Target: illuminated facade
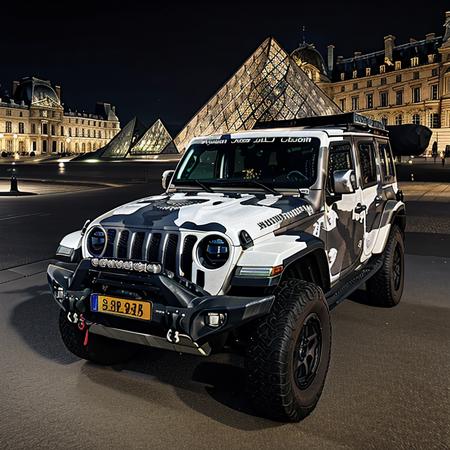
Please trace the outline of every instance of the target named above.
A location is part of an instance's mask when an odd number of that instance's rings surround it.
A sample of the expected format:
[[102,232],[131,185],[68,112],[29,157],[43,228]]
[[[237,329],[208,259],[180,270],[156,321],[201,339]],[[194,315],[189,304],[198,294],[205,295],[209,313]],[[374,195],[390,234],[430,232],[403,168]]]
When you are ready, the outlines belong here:
[[11,95],[3,95],[0,99],[0,153],[23,155],[27,154],[48,155],[65,152],[76,153],[83,153],[96,150],[107,144],[120,130],[120,124],[115,112],[115,108],[107,103],[96,103],[95,114],[79,113],[64,109],[61,103],[61,91],[59,86],[52,86],[50,82],[32,77],[13,82],[13,87]]
[[290,55],[297,63],[336,103],[344,111],[358,111],[371,118],[380,120],[389,125],[412,123],[426,125],[434,132],[430,142],[429,153],[434,142],[438,142],[438,150],[442,151],[450,142],[450,12],[446,12],[443,36],[437,36],[433,33],[427,34],[424,40],[411,39],[408,43],[396,45],[395,37],[391,35],[384,37],[384,50],[365,54],[356,51],[352,58],[334,57],[334,45],[328,46],[327,66],[320,54],[312,45],[303,44]]
[[257,120],[288,119],[309,116],[332,114],[340,112],[336,104],[319,88],[281,47],[273,38],[267,38],[229,80],[200,110],[189,122],[173,141],[179,151],[183,152],[191,139],[196,136],[207,135],[252,129]]

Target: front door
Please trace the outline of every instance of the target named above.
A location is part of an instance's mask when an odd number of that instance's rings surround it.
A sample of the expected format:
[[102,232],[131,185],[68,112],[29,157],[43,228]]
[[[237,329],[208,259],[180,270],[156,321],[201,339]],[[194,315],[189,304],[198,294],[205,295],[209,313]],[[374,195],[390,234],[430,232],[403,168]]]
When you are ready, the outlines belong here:
[[362,252],[364,233],[364,215],[361,206],[362,201],[360,185],[357,180],[353,193],[339,194],[334,193],[333,178],[333,171],[338,170],[355,170],[355,155],[350,141],[341,141],[330,144],[329,152],[327,180],[327,191],[325,207],[324,229],[326,233],[326,245],[331,279],[332,283],[341,277],[359,263]]

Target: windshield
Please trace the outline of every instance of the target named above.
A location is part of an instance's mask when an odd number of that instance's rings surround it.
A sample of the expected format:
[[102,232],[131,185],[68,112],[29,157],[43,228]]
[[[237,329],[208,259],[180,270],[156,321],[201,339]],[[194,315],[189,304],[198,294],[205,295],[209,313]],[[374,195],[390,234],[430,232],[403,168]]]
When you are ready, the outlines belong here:
[[317,177],[317,170],[320,142],[319,138],[303,137],[266,137],[264,138],[227,139],[211,139],[192,144],[187,150],[175,174],[173,181],[174,185],[192,184],[212,186],[228,185],[232,186],[247,185],[257,186],[261,183],[270,188],[291,188],[295,189],[308,188],[314,184]]

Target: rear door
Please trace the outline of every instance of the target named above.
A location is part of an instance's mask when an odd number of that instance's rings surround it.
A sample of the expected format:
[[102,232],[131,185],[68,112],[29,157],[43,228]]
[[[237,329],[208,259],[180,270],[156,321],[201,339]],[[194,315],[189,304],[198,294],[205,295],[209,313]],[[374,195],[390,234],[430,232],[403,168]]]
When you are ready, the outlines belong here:
[[360,207],[357,208],[363,218],[365,230],[363,248],[363,253],[366,258],[370,257],[373,249],[375,245],[385,201],[384,202],[381,174],[379,169],[380,165],[380,160],[377,150],[377,141],[373,138],[362,138],[355,141],[359,163],[360,181],[362,194]]

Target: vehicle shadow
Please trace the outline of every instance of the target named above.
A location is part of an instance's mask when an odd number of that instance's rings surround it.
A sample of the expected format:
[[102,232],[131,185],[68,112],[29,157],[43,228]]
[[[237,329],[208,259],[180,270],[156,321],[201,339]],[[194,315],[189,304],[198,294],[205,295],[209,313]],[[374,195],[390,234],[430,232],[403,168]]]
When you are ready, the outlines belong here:
[[13,294],[26,300],[15,306],[10,317],[10,322],[13,327],[31,349],[35,352],[50,360],[54,361],[60,364],[70,364],[79,360],[76,357],[67,351],[59,336],[58,321],[58,315],[59,309],[45,285],[38,285],[28,289],[16,290],[13,292],[5,292],[5,294]]
[[[125,364],[113,366],[112,370],[87,362],[81,366],[80,378],[86,377],[94,383],[138,397],[153,404],[158,403],[159,399],[154,397],[153,381],[172,386],[177,398],[190,408],[201,414],[234,428],[246,430],[259,430],[283,425],[257,416],[251,406],[245,391],[245,371],[242,358],[229,354],[214,355],[206,359],[200,357],[142,347],[134,359]],[[10,319],[10,323],[30,349],[51,361],[61,364],[70,364],[81,361],[66,349],[59,336],[58,323],[58,315],[59,309],[47,289],[46,285],[40,283],[28,288],[7,293],[26,299],[14,307]],[[163,398],[160,403],[164,405],[167,399]]]

